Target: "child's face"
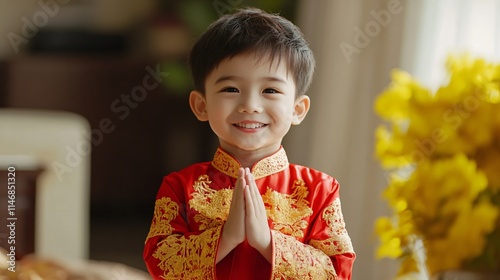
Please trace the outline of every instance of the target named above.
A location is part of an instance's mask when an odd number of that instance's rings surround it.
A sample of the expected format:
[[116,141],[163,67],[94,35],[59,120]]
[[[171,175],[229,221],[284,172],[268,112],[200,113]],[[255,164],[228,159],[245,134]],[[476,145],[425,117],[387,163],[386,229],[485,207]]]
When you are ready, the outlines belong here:
[[241,54],[229,59],[223,60],[208,76],[205,83],[205,96],[196,91],[191,92],[190,100],[191,108],[200,121],[209,121],[212,129],[218,137],[222,148],[233,155],[240,154],[244,151],[255,152],[264,156],[274,153],[279,149],[283,138],[292,124],[299,124],[305,116],[309,108],[309,98],[305,96],[296,97],[296,87],[291,74],[287,70],[286,62],[282,59],[280,64],[275,58],[272,65],[270,59],[264,58],[259,61],[254,54]]

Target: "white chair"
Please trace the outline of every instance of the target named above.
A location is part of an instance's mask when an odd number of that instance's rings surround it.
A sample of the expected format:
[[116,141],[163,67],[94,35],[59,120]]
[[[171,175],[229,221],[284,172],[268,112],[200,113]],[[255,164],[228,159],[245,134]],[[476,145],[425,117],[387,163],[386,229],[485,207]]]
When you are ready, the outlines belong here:
[[76,114],[67,112],[39,110],[11,109],[0,108],[0,158],[3,163],[10,162],[29,168],[40,164],[45,170],[38,176],[36,197],[35,252],[38,256],[62,259],[87,259],[89,255],[90,179],[90,126],[84,118]]

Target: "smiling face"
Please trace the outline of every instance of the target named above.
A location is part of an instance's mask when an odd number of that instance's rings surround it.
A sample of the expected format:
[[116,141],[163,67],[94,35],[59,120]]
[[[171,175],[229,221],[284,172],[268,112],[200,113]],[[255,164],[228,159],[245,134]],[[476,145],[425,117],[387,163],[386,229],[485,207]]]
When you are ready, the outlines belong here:
[[207,77],[205,83],[205,95],[197,91],[192,91],[190,97],[191,108],[198,119],[202,121],[209,121],[211,128],[218,137],[221,148],[237,158],[241,155],[251,153],[254,157],[261,158],[271,155],[279,149],[283,138],[292,124],[299,124],[305,116],[309,108],[309,98],[305,95],[296,97],[296,86],[283,60],[274,59],[272,65],[270,59],[258,59],[253,53],[248,54],[240,54],[228,59],[223,60]]

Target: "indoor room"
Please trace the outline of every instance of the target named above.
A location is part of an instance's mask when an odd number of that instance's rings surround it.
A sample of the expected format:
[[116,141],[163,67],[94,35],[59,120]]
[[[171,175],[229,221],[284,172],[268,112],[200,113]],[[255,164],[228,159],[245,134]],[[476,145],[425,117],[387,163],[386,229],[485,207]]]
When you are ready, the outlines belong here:
[[[215,244],[222,247],[228,219],[239,182],[245,181],[241,202],[248,203],[253,184],[260,193],[255,199],[267,222],[271,259],[255,247],[247,232],[242,246],[251,246],[259,258],[253,270],[258,271],[261,259],[270,270],[269,279],[314,279],[390,280],[500,279],[500,0],[275,0],[32,0],[14,1],[0,0],[0,263],[0,279],[42,280],[105,279],[209,279],[191,272],[200,268],[190,259],[183,263],[181,277],[168,268],[182,262],[168,263],[167,237],[180,220],[202,222],[191,211],[213,206],[214,221],[205,221],[199,231],[186,223],[176,242],[197,238],[215,227],[220,227],[220,237]],[[225,113],[223,104],[208,102],[211,76],[234,64],[247,52],[228,49],[234,43],[225,36],[212,40],[212,49],[200,43],[200,61],[209,61],[211,68],[200,62],[199,69],[206,71],[201,90],[193,79],[199,67],[190,65],[194,46],[215,24],[251,6],[276,19],[276,14],[299,29],[279,30],[289,37],[291,32],[308,43],[298,53],[313,52],[307,65],[295,66],[290,43],[276,46],[265,41],[269,32],[249,50],[257,49],[254,60],[270,67],[287,66],[284,80],[300,90],[305,66],[313,77],[305,83],[303,96],[291,98],[295,111],[299,103],[307,108],[298,120],[292,117],[278,144],[280,154],[286,152],[284,168],[259,178],[257,166],[274,153],[251,162],[248,176],[237,173],[244,162],[227,148],[234,144],[223,137],[236,138],[239,133],[261,131],[272,125],[232,124],[238,133],[218,134],[217,115]],[[290,167],[317,171],[334,181],[334,190],[311,186],[301,193],[300,176],[281,194],[265,181]],[[170,179],[186,168],[203,164],[229,176],[220,190],[210,189],[221,180],[218,175],[181,186],[195,191],[185,197],[165,189]],[[233,276],[221,277],[228,262],[215,258],[218,248],[206,243],[192,257],[209,252],[213,279],[240,279]],[[281,268],[277,260],[286,259],[285,248],[278,245],[283,235],[297,243],[297,262]],[[232,85],[218,92],[218,96],[243,96],[244,88]],[[161,204],[172,199],[178,220],[165,220],[168,214]],[[235,72],[218,79],[215,84],[251,79]],[[267,87],[257,99],[275,105],[286,93],[267,97]],[[279,224],[274,211],[295,215],[289,225]],[[295,272],[294,265],[318,268],[322,274]],[[209,197],[197,206],[198,187]],[[236,69],[251,72],[254,66],[242,62]],[[179,260],[189,249],[187,244],[175,253]],[[227,254],[237,271],[235,249]],[[267,173],[281,163],[269,160]],[[161,275],[153,275],[152,263],[160,268]],[[196,109],[199,104],[218,110],[210,111]],[[313,206],[330,197],[333,201],[321,206]],[[273,206],[273,198],[289,204]],[[269,111],[278,112],[277,106],[269,104]],[[227,199],[214,207],[216,199]]]

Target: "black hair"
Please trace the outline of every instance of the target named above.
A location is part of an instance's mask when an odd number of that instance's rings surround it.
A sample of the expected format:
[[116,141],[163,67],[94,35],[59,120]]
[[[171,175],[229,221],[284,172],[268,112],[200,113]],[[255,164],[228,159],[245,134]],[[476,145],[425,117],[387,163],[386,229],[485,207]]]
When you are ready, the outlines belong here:
[[224,60],[243,53],[254,53],[260,57],[268,57],[272,60],[276,58],[280,64],[282,58],[287,64],[288,70],[292,73],[297,91],[295,95],[299,96],[305,94],[311,82],[315,66],[315,60],[312,52],[300,29],[287,19],[275,14],[271,14],[255,8],[245,8],[234,13],[223,16],[209,26],[207,30],[197,39],[189,55],[189,62],[195,90],[205,93],[205,81],[208,75]]

